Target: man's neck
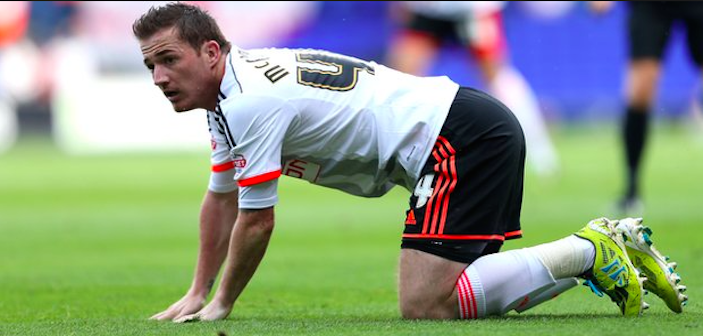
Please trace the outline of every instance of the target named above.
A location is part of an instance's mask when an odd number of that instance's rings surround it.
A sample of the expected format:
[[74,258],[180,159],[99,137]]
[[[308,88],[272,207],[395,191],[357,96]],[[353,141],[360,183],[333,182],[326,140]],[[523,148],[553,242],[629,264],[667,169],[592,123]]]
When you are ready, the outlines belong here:
[[226,60],[229,52],[227,52],[222,54],[220,58],[216,67],[216,72],[215,76],[216,80],[216,85],[214,95],[214,100],[212,106],[208,107],[208,110],[214,111],[217,105],[220,88],[224,79],[225,74],[226,70]]

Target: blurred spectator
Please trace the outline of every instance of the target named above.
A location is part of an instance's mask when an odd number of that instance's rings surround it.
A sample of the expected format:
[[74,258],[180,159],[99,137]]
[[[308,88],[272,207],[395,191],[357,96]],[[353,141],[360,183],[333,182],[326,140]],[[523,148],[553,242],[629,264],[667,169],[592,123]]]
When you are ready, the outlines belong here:
[[[8,50],[24,36],[29,22],[29,2],[25,1],[6,1],[0,3],[0,74],[4,73],[3,70]],[[18,126],[16,114],[16,105],[7,84],[12,82],[7,76],[0,76],[0,154],[13,145],[16,139]]]
[[76,8],[80,3],[76,1],[32,1],[30,21],[28,35],[30,39],[38,48],[40,55],[40,60],[35,87],[36,96],[38,103],[48,108],[52,95],[56,78],[56,66],[57,58],[56,50],[63,41],[73,36],[76,32],[75,28]]
[[[22,132],[30,130],[40,134],[55,131],[54,126],[63,127],[60,115],[67,105],[75,109],[75,91],[80,87],[84,94],[108,97],[115,92],[94,92],[90,90],[106,79],[134,74],[144,77],[142,57],[132,36],[123,32],[131,30],[133,19],[155,4],[166,3],[162,1],[123,2],[117,1],[27,1],[0,3],[0,127],[3,137],[15,134],[8,129],[17,130],[15,114],[4,111],[17,109]],[[320,2],[291,1],[253,2],[249,1],[231,2],[199,1],[199,5],[211,12],[221,22],[223,31],[239,45],[246,47],[278,46],[296,34],[315,18]],[[86,83],[94,83],[86,89]]]
[[[626,163],[626,188],[617,203],[617,208],[622,214],[630,216],[642,216],[643,204],[641,200],[641,169],[645,150],[649,137],[649,127],[651,122],[652,106],[660,76],[662,59],[674,25],[680,23],[686,28],[689,52],[699,72],[703,63],[703,2],[630,1],[626,2],[629,6],[628,19],[629,53],[629,62],[627,72],[626,109],[622,126],[622,134]],[[616,3],[612,1],[589,1],[590,8],[597,14],[608,12]]]
[[508,52],[502,20],[501,12],[505,5],[504,1],[404,1],[395,3],[392,13],[400,23],[401,27],[390,48],[388,62],[391,67],[406,72],[418,75],[428,74],[440,48],[447,42],[461,43],[475,58],[479,69],[488,86],[488,90],[510,108],[520,120],[526,136],[528,164],[537,174],[545,176],[553,175],[560,169],[557,154],[551,140],[537,100],[530,86],[523,76],[508,60]]
[[[48,131],[51,106],[51,99],[56,77],[56,48],[60,41],[73,33],[72,26],[76,6],[79,2],[65,1],[28,1],[26,2],[3,2],[0,6],[7,7],[0,10],[3,16],[16,11],[16,5],[21,4],[21,19],[12,25],[15,31],[9,34],[12,38],[12,44],[5,41],[0,44],[4,45],[0,62],[0,85],[2,91],[12,105],[16,107],[19,122],[20,130],[26,127],[37,129],[41,131]],[[1,28],[4,41],[8,31]]]
[[15,42],[24,36],[28,24],[29,12],[29,2],[25,1],[7,1],[0,3],[0,48],[5,47]]
[[43,46],[49,44],[54,40],[60,37],[72,35],[74,31],[76,9],[80,2],[76,1],[31,1],[31,11],[29,29],[28,33],[31,40],[39,46]]

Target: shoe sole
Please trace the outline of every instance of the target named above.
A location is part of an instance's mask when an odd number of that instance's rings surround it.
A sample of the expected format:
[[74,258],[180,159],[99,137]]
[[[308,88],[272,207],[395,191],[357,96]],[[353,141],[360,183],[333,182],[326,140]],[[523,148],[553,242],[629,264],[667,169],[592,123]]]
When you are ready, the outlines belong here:
[[634,225],[621,224],[617,226],[618,230],[622,232],[628,254],[633,262],[647,278],[644,282],[644,289],[655,294],[665,302],[669,309],[676,313],[681,313],[684,307],[687,303],[688,297],[682,293],[686,291],[686,286],[680,285],[680,276],[674,272],[677,265],[675,262],[667,263],[667,258],[660,253],[655,247],[650,237],[652,233],[651,229],[642,225],[642,218],[637,218]]

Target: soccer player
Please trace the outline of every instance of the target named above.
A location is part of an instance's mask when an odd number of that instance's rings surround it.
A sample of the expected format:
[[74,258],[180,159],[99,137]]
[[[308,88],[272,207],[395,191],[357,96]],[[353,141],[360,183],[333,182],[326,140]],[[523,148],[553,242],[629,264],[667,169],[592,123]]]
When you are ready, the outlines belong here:
[[536,97],[527,80],[509,61],[507,42],[503,25],[501,11],[507,2],[501,1],[402,1],[393,3],[400,25],[389,51],[388,61],[391,68],[415,75],[424,75],[428,73],[440,49],[450,43],[459,43],[477,62],[478,68],[491,94],[503,102],[513,111],[520,122],[526,138],[527,152],[527,166],[540,176],[551,176],[558,172],[559,166],[557,151],[554,147]]
[[[641,170],[644,152],[649,138],[649,128],[651,111],[661,70],[661,60],[674,24],[679,21],[686,28],[689,51],[698,70],[703,70],[703,7],[703,2],[696,1],[684,2],[650,1],[630,1],[628,14],[629,54],[626,97],[627,105],[622,124],[622,134],[626,163],[626,187],[617,204],[619,212],[628,216],[642,215],[643,205],[641,198]],[[590,7],[597,13],[605,13],[615,4],[611,1],[590,1]]]
[[[213,18],[197,7],[179,2],[149,9],[132,27],[153,80],[178,113],[199,108],[206,109],[212,140],[212,174],[201,209],[199,254],[193,282],[185,296],[152,318],[178,322],[226,319],[263,257],[272,234],[279,176],[287,175],[363,197],[381,196],[397,184],[411,191],[400,258],[399,300],[402,317],[414,319],[478,318],[528,309],[575,285],[577,275],[589,279],[596,291],[610,295],[625,316],[638,316],[644,308],[642,280],[629,258],[616,222],[601,218],[592,221],[574,235],[535,247],[498,253],[504,240],[521,237],[520,221],[525,147],[520,125],[510,111],[496,99],[476,90],[461,87],[445,77],[427,78],[411,76],[371,62],[323,51],[278,49],[242,50],[230,44],[224,37]],[[659,292],[680,304],[679,287],[669,286]],[[647,244],[634,246],[654,265],[659,267]],[[209,303],[205,302],[221,267],[223,272],[219,287]],[[632,239],[642,239],[640,222],[631,221]]]

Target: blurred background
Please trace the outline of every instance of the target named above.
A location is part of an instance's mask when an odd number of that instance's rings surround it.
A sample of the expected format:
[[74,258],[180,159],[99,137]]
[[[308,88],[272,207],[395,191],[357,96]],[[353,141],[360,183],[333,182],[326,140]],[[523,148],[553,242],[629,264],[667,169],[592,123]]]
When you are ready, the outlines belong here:
[[[167,102],[151,83],[148,72],[143,67],[138,45],[131,33],[131,23],[155,2],[65,1],[9,1],[0,4],[0,150],[7,150],[21,135],[48,136],[63,150],[72,153],[89,153],[106,151],[203,148],[204,129],[192,126],[203,119],[196,114],[175,116]],[[621,117],[624,103],[623,82],[627,53],[625,17],[626,5],[618,2],[606,15],[594,15],[584,2],[507,2],[502,11],[510,61],[531,85],[546,120],[552,128],[569,123],[613,122]],[[244,48],[271,47],[298,47],[326,49],[384,63],[399,26],[393,2],[297,1],[287,2],[219,2],[199,1],[220,23],[226,36],[235,44]],[[692,99],[699,97],[698,76],[685,46],[683,30],[673,30],[655,105],[655,119],[689,122],[695,114],[690,114]],[[483,88],[483,84],[471,58],[460,45],[442,49],[429,74],[449,76],[461,84]],[[166,125],[164,134],[157,134],[154,124]],[[130,136],[122,135],[128,126]]]
[[[188,289],[197,253],[199,207],[210,173],[210,139],[203,111],[176,114],[150,78],[130,25],[155,2],[4,1],[0,3],[0,306],[0,335],[213,335],[220,326],[228,334],[281,334],[320,335],[361,334],[466,334],[466,330],[501,335],[536,326],[536,334],[570,329],[563,334],[574,335],[606,325],[640,335],[663,329],[676,334],[701,335],[701,305],[694,299],[685,314],[673,316],[662,303],[650,298],[649,320],[616,322],[617,309],[605,298],[597,299],[585,287],[572,291],[549,304],[535,308],[536,319],[488,320],[485,324],[401,323],[398,315],[395,270],[409,193],[397,187],[381,199],[359,198],[290,178],[280,179],[277,227],[266,258],[229,319],[221,324],[197,324],[182,328],[150,323],[146,318],[168,306]],[[563,238],[597,216],[619,217],[612,205],[625,182],[620,127],[625,108],[624,79],[627,66],[626,2],[616,2],[610,12],[596,16],[583,1],[508,1],[502,9],[509,61],[531,87],[561,162],[560,174],[539,178],[527,168],[522,217],[525,238],[505,244],[507,250]],[[703,290],[702,177],[703,167],[703,128],[695,111],[701,101],[700,74],[689,56],[682,27],[673,27],[652,112],[655,126],[643,174],[647,224],[655,230],[657,246],[677,262],[691,299]],[[277,47],[326,49],[385,64],[400,31],[400,13],[395,2],[376,1],[226,2],[199,1],[219,22],[228,40],[243,48]],[[463,85],[486,89],[476,62],[458,43],[442,49],[427,75],[446,75]]]

